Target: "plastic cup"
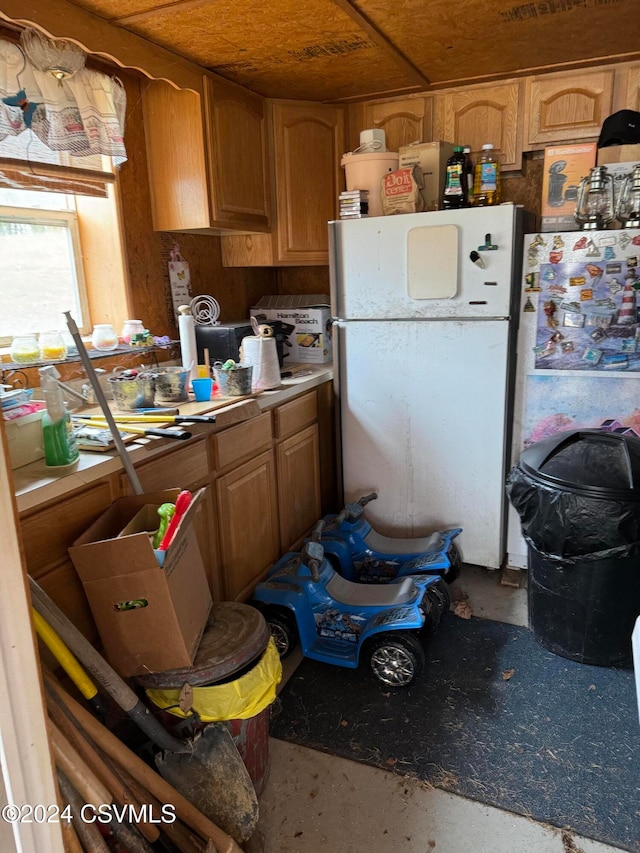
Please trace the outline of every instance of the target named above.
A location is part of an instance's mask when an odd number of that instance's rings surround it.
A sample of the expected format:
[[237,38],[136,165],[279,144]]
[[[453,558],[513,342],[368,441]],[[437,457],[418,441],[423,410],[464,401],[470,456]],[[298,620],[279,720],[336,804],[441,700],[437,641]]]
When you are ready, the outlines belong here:
[[195,400],[201,402],[210,400],[213,382],[211,378],[203,378],[201,377],[192,379],[192,388],[195,396]]

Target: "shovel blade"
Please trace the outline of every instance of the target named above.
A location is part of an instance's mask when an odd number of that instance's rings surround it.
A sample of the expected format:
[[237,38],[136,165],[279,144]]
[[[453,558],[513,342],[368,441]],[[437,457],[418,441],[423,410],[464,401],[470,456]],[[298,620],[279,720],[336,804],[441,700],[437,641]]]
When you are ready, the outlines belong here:
[[224,723],[210,723],[192,740],[192,750],[178,753],[165,752],[157,754],[155,761],[160,775],[171,784],[200,811],[239,844],[249,839],[257,826],[259,811],[257,796],[250,776],[227,727]]

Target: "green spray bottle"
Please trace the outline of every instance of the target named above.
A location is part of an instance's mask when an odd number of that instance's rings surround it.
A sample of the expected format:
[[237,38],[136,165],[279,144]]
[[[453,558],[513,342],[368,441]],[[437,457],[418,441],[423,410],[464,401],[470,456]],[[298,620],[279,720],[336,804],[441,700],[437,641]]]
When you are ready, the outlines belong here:
[[71,464],[79,458],[79,452],[73,432],[73,427],[70,415],[66,408],[61,389],[57,381],[61,374],[52,364],[39,369],[41,384],[46,405],[46,409],[42,420],[44,453],[46,466],[66,466]]

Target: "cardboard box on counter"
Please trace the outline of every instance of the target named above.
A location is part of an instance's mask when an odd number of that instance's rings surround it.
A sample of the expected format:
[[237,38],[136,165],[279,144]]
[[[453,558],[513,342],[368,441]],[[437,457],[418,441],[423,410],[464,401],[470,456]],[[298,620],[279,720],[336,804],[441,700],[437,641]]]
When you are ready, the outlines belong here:
[[589,175],[591,168],[595,165],[596,155],[596,142],[546,147],[544,157],[541,214],[541,232],[578,230],[579,226],[574,217],[581,178]]
[[149,535],[160,524],[156,509],[164,502],[175,502],[180,490],[172,490],[117,499],[68,550],[80,577],[108,659],[116,671],[124,677],[191,666],[212,606],[212,601],[193,523],[204,489],[194,494],[160,566]]
[[448,142],[437,141],[424,143],[417,143],[399,147],[399,169],[416,164],[420,166],[425,184],[421,191],[425,206],[424,210],[428,211],[439,210],[444,189],[445,170],[448,158],[453,154],[454,144]]
[[260,322],[280,320],[284,335],[284,367],[289,363],[330,363],[333,358],[332,335],[330,307],[329,297],[321,294],[284,296],[274,295],[262,297],[256,305],[250,308],[250,316],[255,317]]

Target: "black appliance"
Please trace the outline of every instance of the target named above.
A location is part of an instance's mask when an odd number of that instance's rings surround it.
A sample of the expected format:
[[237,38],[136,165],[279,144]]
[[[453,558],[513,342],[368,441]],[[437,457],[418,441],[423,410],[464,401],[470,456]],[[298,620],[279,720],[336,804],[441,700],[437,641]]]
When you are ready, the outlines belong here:
[[[215,326],[195,325],[196,344],[199,364],[205,364],[204,350],[208,348],[210,363],[212,364],[217,361],[225,362],[228,358],[239,362],[239,351],[243,338],[255,335],[249,321],[235,321],[237,322],[221,323]],[[280,321],[265,321],[265,324],[271,326],[274,332],[280,368],[282,368],[284,359],[288,354],[283,352],[285,335]]]

